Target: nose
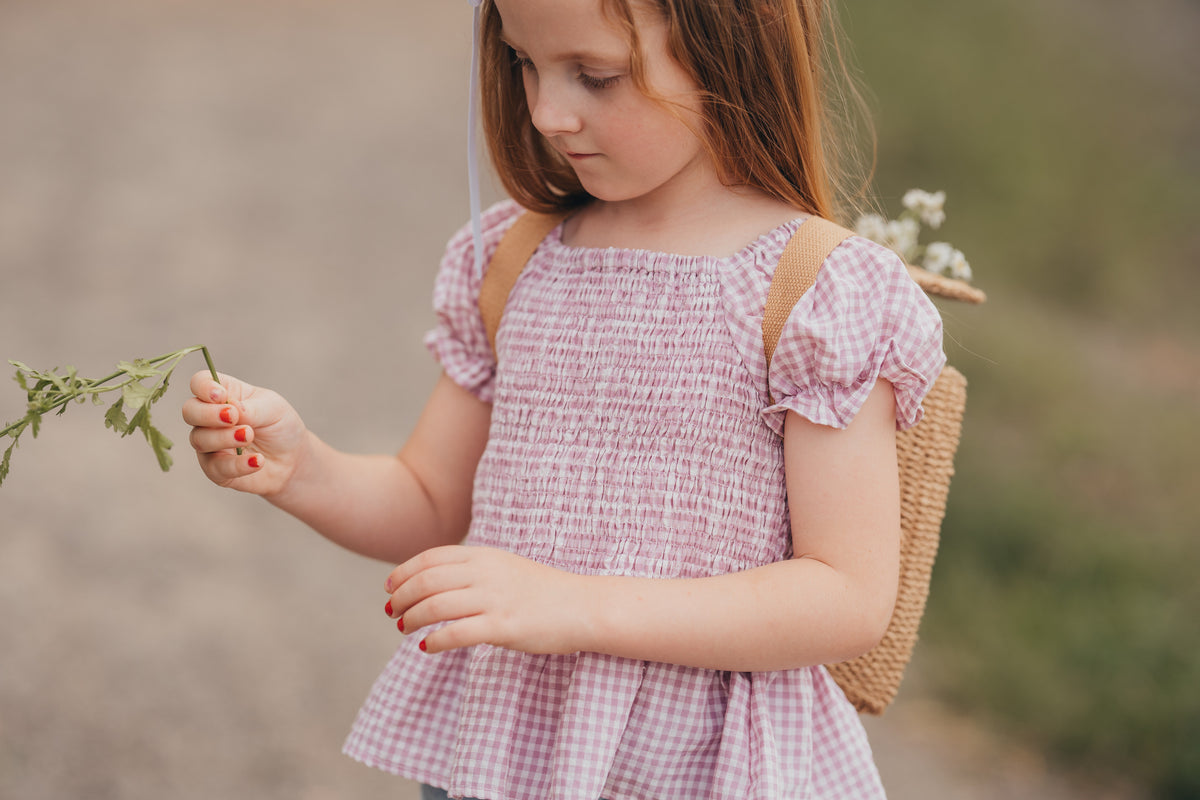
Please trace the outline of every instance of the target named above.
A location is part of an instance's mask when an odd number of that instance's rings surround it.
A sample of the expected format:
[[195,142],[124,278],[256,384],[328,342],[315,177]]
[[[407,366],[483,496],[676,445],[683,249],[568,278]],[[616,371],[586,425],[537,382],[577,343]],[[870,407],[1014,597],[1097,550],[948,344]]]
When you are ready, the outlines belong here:
[[533,79],[526,81],[526,92],[532,123],[541,134],[549,138],[559,135],[576,133],[582,128],[582,120],[574,102],[572,88],[561,81]]

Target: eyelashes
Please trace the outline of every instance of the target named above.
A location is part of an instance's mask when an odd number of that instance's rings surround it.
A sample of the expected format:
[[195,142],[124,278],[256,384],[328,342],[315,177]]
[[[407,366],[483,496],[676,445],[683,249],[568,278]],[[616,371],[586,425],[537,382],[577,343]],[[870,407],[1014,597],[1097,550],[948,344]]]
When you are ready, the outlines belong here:
[[601,78],[590,75],[582,71],[578,72],[577,77],[581,84],[587,88],[596,90],[600,90],[610,88],[615,85],[620,80],[620,76],[613,76]]
[[[577,80],[586,88],[593,90],[601,90],[611,88],[619,82],[622,76],[618,75],[605,77],[594,76],[580,69],[577,73]],[[531,70],[537,71],[532,60],[518,53],[510,48],[513,65],[522,71]]]

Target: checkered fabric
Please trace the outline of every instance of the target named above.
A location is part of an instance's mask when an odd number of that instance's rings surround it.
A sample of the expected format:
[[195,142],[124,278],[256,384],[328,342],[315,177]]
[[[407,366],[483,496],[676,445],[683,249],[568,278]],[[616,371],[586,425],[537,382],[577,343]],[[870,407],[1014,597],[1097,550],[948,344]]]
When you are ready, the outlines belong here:
[[[471,231],[466,227],[451,240],[434,292],[438,323],[426,342],[451,378],[493,406],[490,441],[478,467],[469,544],[498,547],[577,573],[697,578],[751,568],[791,557],[781,441],[783,418],[790,409],[822,425],[847,426],[880,376],[896,386],[898,427],[918,421],[921,400],[944,363],[938,313],[892,253],[856,237],[838,247],[785,325],[770,371],[770,403],[761,332],[763,308],[773,268],[800,219],[764,235],[730,258],[690,257],[646,251],[568,247],[557,229],[547,237],[514,287],[497,336],[498,366],[479,316]],[[532,655],[486,646],[434,655],[418,652],[415,637],[404,641],[372,690],[344,747],[359,761],[465,796],[495,800],[648,800],[661,798],[870,800],[885,796],[858,716],[823,666],[764,673],[721,672],[586,653],[563,656]],[[521,209],[506,201],[483,214],[483,240],[488,256]]]

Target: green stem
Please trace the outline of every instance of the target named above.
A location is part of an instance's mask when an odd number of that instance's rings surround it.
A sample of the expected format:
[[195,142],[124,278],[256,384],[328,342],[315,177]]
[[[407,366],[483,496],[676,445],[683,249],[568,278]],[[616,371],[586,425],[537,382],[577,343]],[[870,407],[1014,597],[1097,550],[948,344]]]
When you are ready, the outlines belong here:
[[[220,380],[209,352],[206,346],[200,346],[201,351],[208,367],[212,378],[216,383],[220,384]],[[239,446],[236,450],[237,455],[243,455],[244,449]]]
[[[40,413],[44,414],[66,405],[74,400],[85,392],[79,391],[68,396],[52,404]],[[124,371],[118,371],[106,377],[89,383],[87,388],[99,387],[126,374]],[[28,416],[0,430],[0,436],[6,435],[28,423]],[[160,363],[165,358],[158,358],[149,363]],[[109,387],[114,390],[119,387]]]
[[[119,370],[109,375],[96,381],[89,381],[86,387],[67,396],[45,408],[39,414],[46,414],[70,403],[86,393],[97,394],[101,391],[112,391],[120,388],[123,384],[118,385],[101,390],[98,388],[127,374],[124,370]],[[211,358],[206,347],[202,345],[147,359],[146,363],[154,365],[173,359],[180,360],[187,355],[198,350],[202,351],[214,379],[219,381]],[[9,425],[0,431],[0,438],[28,424],[28,415],[20,420]]]
[[220,380],[212,359],[207,347],[202,345],[200,349],[210,372],[212,379],[219,384]]
[[13,423],[6,427],[0,432],[0,436],[4,436],[7,435],[21,427],[22,425],[27,424],[27,419],[23,418],[15,423]]

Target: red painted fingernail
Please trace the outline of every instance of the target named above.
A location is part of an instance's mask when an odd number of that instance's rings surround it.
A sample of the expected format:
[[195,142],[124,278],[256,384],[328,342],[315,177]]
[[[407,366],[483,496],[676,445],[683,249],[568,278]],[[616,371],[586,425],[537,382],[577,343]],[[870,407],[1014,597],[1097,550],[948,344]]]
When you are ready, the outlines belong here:
[[419,649],[424,652],[427,652],[427,649],[426,640],[422,640],[419,644]]
[[405,632],[405,626],[403,617],[400,617],[397,622],[397,628],[401,633]]
[[390,600],[385,604],[385,611],[386,615],[390,617],[392,614],[392,604]]
[[249,458],[248,462],[250,467],[256,469],[261,466],[261,461],[258,455],[254,455]]
[[220,416],[221,421],[227,424],[233,424],[233,409],[230,407],[226,407],[221,409],[219,417]]
[[240,428],[235,431],[234,436],[235,440],[243,443],[247,441],[247,428]]

